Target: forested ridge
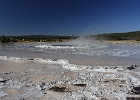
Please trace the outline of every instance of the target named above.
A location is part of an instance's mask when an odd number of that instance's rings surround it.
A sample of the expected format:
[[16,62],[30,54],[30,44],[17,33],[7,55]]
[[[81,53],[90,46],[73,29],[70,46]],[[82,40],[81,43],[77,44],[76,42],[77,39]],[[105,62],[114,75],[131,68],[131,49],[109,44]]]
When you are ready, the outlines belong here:
[[140,31],[135,31],[131,32],[119,33],[108,33],[96,35],[92,35],[92,37],[96,38],[94,39],[103,40],[135,40],[140,41]]

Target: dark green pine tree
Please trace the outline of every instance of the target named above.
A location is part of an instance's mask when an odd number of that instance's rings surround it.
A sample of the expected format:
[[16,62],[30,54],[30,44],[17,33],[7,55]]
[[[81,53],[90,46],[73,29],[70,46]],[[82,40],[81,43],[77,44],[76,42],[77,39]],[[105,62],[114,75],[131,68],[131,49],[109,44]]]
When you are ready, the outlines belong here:
[[1,43],[6,43],[6,39],[4,35],[4,33],[1,38]]

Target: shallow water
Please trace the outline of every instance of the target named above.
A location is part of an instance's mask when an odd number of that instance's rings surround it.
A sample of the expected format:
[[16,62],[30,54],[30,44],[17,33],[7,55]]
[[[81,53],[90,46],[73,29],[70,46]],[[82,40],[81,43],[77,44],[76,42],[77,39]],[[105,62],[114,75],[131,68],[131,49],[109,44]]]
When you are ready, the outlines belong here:
[[94,42],[89,45],[86,44],[82,45],[77,45],[73,44],[73,45],[66,42],[62,43],[29,43],[15,44],[13,45],[0,47],[0,56],[18,57],[35,58],[42,58],[56,60],[61,59],[65,59],[75,64],[90,65],[120,65],[135,64],[133,63],[138,64],[140,59],[140,44],[112,44],[100,42],[94,43],[96,42]]

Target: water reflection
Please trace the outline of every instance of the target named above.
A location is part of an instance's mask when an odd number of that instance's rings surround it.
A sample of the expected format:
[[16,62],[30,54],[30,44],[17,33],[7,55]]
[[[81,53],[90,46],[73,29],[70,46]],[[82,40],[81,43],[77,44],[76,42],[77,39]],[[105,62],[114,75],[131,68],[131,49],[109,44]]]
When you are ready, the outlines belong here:
[[6,48],[6,44],[1,44],[0,47],[1,50],[5,50]]
[[14,45],[12,44],[7,43],[3,43],[1,44],[0,45],[0,50],[6,50],[7,47],[12,46]]

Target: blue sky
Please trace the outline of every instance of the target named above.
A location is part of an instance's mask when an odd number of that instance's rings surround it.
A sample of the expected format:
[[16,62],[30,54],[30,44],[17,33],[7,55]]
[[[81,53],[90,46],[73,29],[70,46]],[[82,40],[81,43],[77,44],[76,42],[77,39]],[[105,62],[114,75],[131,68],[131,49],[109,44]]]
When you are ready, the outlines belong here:
[[0,0],[0,34],[9,35],[42,35],[40,34],[47,35],[88,35],[105,33],[118,32],[122,32],[135,31],[140,30],[140,0]]

